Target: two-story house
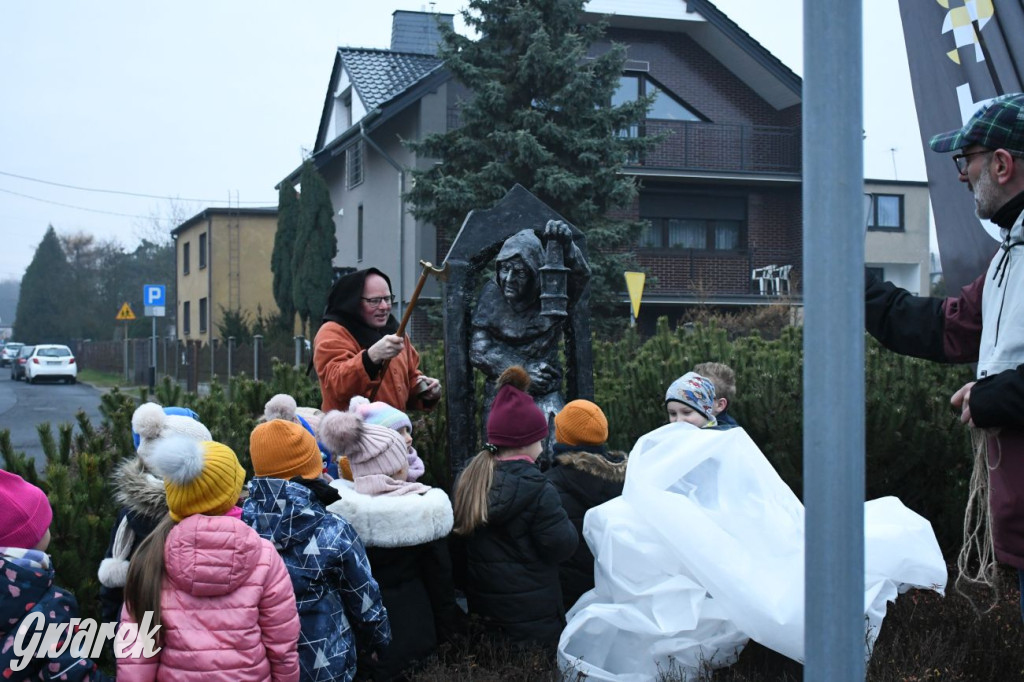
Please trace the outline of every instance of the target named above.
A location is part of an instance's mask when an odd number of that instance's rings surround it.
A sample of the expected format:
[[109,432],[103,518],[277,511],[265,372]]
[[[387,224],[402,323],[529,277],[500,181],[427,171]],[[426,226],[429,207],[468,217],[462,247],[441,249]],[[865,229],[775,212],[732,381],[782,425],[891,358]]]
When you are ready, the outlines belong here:
[[[452,27],[454,16],[396,10],[393,15],[391,50],[340,47],[336,54],[311,160],[327,183],[334,208],[338,250],[333,266],[340,271],[374,266],[389,274],[397,300],[394,311],[400,317],[418,279],[420,258],[437,263],[436,232],[432,224],[415,219],[403,197],[411,177],[409,170],[434,164],[434,160],[418,158],[403,144],[403,140],[418,139],[433,131],[446,130],[459,87],[435,55],[440,38],[437,28],[438,17]],[[431,281],[423,292],[424,299],[437,295],[437,285]],[[284,179],[281,183],[297,183],[301,166]]]
[[264,316],[277,315],[278,309],[272,292],[271,258],[277,226],[277,208],[207,208],[172,230],[171,234],[175,244],[175,261],[177,304],[176,336],[181,340],[208,343],[219,336],[217,329],[226,312],[244,313],[253,320],[260,310]]
[[[648,221],[635,249],[640,264],[651,276],[643,294],[640,323],[649,327],[658,316],[680,317],[690,305],[745,306],[782,302],[801,304],[800,273],[802,254],[801,79],[707,0],[589,0],[583,21],[608,21],[606,40],[591,47],[595,54],[607,50],[611,40],[627,46],[627,57],[615,102],[647,94],[658,95],[644,122],[621,134],[665,136],[655,148],[622,170],[638,178],[638,200],[618,214]],[[437,18],[451,25],[451,15],[395,11],[390,50],[342,47],[337,51],[311,159],[330,187],[338,240],[337,269],[377,267],[391,275],[399,316],[417,280],[420,258],[436,263],[445,255],[433,225],[417,220],[401,197],[409,185],[411,168],[428,168],[436,160],[417,156],[402,143],[458,125],[458,98],[468,95],[436,57]],[[423,295],[437,296],[437,285],[430,281]],[[298,182],[299,167],[282,182]]]

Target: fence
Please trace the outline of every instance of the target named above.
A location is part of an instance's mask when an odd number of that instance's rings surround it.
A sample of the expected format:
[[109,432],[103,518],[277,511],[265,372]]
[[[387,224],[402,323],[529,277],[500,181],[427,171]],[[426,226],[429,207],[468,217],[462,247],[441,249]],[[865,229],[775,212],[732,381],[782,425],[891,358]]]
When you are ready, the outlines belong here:
[[[200,383],[222,382],[226,385],[232,377],[243,373],[257,379],[268,379],[271,375],[273,359],[304,368],[310,360],[311,353],[302,337],[296,337],[292,343],[264,344],[262,338],[256,336],[251,343],[236,343],[233,336],[226,343],[214,338],[212,345],[193,341],[158,339],[156,343],[155,369],[157,377],[168,376],[191,392],[196,392]],[[153,350],[152,338],[123,341],[80,341],[75,344],[75,354],[80,368],[123,375],[130,384],[147,385]]]

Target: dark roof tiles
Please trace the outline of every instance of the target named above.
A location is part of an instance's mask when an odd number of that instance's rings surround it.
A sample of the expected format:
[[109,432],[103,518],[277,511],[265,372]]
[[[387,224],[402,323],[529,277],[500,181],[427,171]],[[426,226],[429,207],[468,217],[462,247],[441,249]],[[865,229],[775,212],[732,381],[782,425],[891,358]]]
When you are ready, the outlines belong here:
[[387,50],[348,48],[339,48],[339,55],[348,74],[367,111],[371,111],[407,89],[421,78],[441,65],[441,60],[431,55],[394,52]]

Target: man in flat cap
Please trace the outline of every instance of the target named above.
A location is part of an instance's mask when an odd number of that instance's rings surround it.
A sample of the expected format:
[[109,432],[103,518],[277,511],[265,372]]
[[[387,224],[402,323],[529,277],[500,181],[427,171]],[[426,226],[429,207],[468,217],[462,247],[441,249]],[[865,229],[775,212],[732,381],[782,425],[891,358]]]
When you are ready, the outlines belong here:
[[962,559],[969,546],[980,547],[980,571],[966,578],[990,584],[996,560],[1017,569],[1024,588],[1024,228],[1024,93],[996,97],[978,110],[962,128],[934,136],[929,143],[934,152],[951,152],[959,178],[973,194],[978,218],[990,220],[1000,228],[1002,241],[986,272],[949,299],[918,297],[869,275],[866,284],[866,323],[868,331],[889,349],[899,353],[947,363],[977,363],[976,380],[967,383],[951,397],[952,406],[960,411],[961,422],[980,429],[971,498],[987,489],[991,514],[991,542],[983,523],[988,510],[968,510],[969,518],[980,522],[966,533]]

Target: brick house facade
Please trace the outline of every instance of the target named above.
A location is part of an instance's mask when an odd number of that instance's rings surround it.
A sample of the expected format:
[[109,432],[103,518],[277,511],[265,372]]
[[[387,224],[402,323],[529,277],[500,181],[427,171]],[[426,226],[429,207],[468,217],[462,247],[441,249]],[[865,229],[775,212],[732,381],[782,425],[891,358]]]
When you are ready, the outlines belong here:
[[[751,272],[767,266],[788,266],[789,295],[798,303],[801,253],[801,178],[800,79],[706,0],[590,0],[584,20],[593,22],[613,11],[605,39],[628,45],[621,96],[634,87],[659,89],[658,104],[642,125],[622,134],[665,135],[661,143],[623,171],[638,178],[639,199],[619,215],[651,221],[634,250],[641,266],[650,274],[639,317],[644,326],[662,314],[677,317],[695,303],[719,306],[764,304],[779,298],[762,294]],[[410,181],[409,169],[429,167],[435,160],[417,157],[400,142],[459,125],[455,101],[464,90],[432,56],[434,47],[409,43],[410,25],[433,26],[435,14],[395,11],[391,50],[338,49],[312,160],[330,185],[339,249],[334,265],[340,270],[377,266],[391,275],[400,316],[419,274],[418,260],[440,261],[447,249],[437,230],[417,220],[399,197]],[[421,296],[427,300],[440,294],[432,281]],[[595,53],[608,49],[606,42],[592,46]],[[295,182],[300,169],[296,169],[283,182]],[[423,322],[414,316],[413,331]]]

